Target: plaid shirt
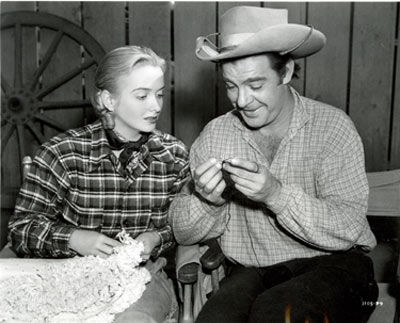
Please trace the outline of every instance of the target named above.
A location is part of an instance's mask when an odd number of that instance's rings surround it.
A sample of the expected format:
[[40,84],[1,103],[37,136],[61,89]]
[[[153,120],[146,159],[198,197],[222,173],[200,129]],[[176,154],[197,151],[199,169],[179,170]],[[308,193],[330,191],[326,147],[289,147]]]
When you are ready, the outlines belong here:
[[220,237],[220,243],[224,253],[230,259],[243,265],[266,266],[296,258],[306,258],[329,253],[339,250],[347,250],[358,244],[368,250],[375,246],[376,241],[367,221],[366,216],[368,197],[368,184],[365,171],[363,148],[361,140],[353,124],[344,112],[331,106],[302,97],[294,89],[290,89],[295,101],[294,113],[287,134],[282,140],[271,165],[257,145],[251,131],[244,126],[234,114],[230,112],[210,122],[191,148],[191,166],[193,170],[211,157],[220,160],[236,157],[255,161],[267,167],[275,177],[281,181],[282,187],[280,196],[269,204],[253,202],[240,195],[220,207],[212,205],[194,195],[182,195],[176,198],[171,206],[172,223],[177,241],[184,244],[190,244],[214,237]]
[[142,146],[139,152],[133,154],[127,166],[128,174],[124,175],[120,162],[111,150],[101,123],[97,122],[76,130],[71,130],[54,138],[42,146],[35,158],[18,196],[15,211],[9,222],[10,238],[13,246],[19,255],[45,257],[72,257],[76,253],[68,248],[68,242],[72,231],[78,229],[95,230],[113,238],[124,228],[134,238],[145,231],[157,231],[161,238],[161,246],[153,253],[156,255],[173,244],[172,229],[167,221],[170,203],[182,186],[189,172],[188,151],[184,144],[173,137],[156,131],[150,137],[147,143]]

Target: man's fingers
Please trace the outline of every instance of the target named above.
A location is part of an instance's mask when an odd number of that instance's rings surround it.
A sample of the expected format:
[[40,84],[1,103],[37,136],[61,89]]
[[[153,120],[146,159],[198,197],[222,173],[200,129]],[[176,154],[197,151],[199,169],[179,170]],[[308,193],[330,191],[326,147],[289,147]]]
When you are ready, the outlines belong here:
[[224,167],[224,168],[230,175],[231,179],[235,181],[236,182],[235,178],[240,178],[247,179],[254,182],[259,175],[259,174],[256,173],[252,171],[250,171],[244,168],[233,166],[229,164],[225,164]]
[[249,179],[231,174],[231,177],[233,181],[234,181],[236,185],[239,185],[244,188],[251,190],[255,188],[255,184],[254,180],[250,179]]
[[217,165],[218,163],[218,161],[214,158],[212,158],[207,161],[199,166],[194,170],[194,179],[198,179],[199,178],[211,168]]
[[221,173],[220,175],[221,166],[217,161],[215,164],[211,164],[209,168],[202,173],[197,173],[199,169],[196,169],[195,173],[195,183],[197,188],[204,189],[206,188],[209,191],[213,189],[215,185],[219,182],[222,177]]
[[231,159],[225,163],[228,166],[232,166],[246,170],[250,172],[257,173],[259,170],[259,166],[256,162],[238,158],[235,158]]
[[214,191],[213,191],[215,195],[220,196],[221,196],[224,191],[226,187],[226,185],[225,181],[221,180],[217,186],[215,187]]
[[213,192],[222,180],[222,174],[220,171],[213,176],[203,188],[203,191],[207,194],[209,194]]

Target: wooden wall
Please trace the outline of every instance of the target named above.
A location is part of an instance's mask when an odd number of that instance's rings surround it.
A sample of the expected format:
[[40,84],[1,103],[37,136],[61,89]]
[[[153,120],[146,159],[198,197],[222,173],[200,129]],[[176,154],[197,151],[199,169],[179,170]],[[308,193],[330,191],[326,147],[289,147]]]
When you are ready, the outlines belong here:
[[[1,12],[24,10],[50,13],[65,18],[81,27],[99,42],[105,51],[127,44],[139,44],[149,46],[168,61],[167,94],[159,128],[173,134],[190,146],[208,121],[230,109],[217,66],[213,64],[199,61],[193,54],[196,36],[209,34],[218,31],[217,18],[230,7],[241,4],[289,9],[289,22],[311,24],[325,34],[328,40],[326,47],[316,55],[298,61],[301,67],[300,79],[293,81],[295,88],[308,97],[326,102],[346,111],[354,122],[364,142],[367,171],[376,171],[400,168],[400,51],[398,44],[400,24],[399,20],[400,4],[395,2],[286,2],[98,2],[94,1],[80,2],[73,1],[31,2],[2,2]],[[38,145],[37,140],[28,132],[20,129],[19,136],[12,134],[2,153],[2,191],[15,191],[20,185],[18,145],[21,139],[28,143],[29,153],[33,154]],[[22,33],[23,49],[23,77],[28,77],[36,70],[54,36],[44,32],[38,33],[38,28],[30,28]],[[82,50],[75,42],[63,43],[41,78],[42,87],[57,74],[68,72],[81,62]],[[83,78],[74,78],[62,89],[49,94],[45,100],[64,101],[70,98],[89,98],[93,71],[88,70]],[[92,120],[93,116],[87,108],[57,108],[45,112],[68,127],[76,127]],[[13,77],[13,64],[15,57],[12,47],[4,45],[15,41],[12,34],[2,34],[2,46],[1,50],[2,78]],[[0,240],[2,245],[5,240],[5,228],[9,215],[10,203],[3,203],[3,193]],[[58,132],[53,129],[43,125],[42,129],[46,139]]]

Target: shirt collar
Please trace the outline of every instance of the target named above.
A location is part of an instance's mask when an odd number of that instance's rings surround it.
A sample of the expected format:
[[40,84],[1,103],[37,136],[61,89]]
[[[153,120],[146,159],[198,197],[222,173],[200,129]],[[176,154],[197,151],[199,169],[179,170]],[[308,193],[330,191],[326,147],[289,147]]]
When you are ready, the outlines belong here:
[[[104,158],[108,158],[112,153],[105,131],[100,121],[99,120],[89,126],[89,131],[91,131],[92,138],[91,149],[89,159],[89,172],[94,170],[98,168],[101,162]],[[175,163],[175,158],[171,152],[167,148],[163,143],[163,135],[159,130],[155,130],[150,136],[148,141],[142,146],[141,151],[143,159],[147,159],[149,155],[158,160],[165,163]]]
[[292,136],[300,129],[309,121],[309,115],[306,110],[305,105],[304,98],[300,96],[300,95],[293,87],[289,86],[289,89],[293,97],[294,101],[294,109],[291,122],[290,123],[288,131],[289,132],[289,136]]

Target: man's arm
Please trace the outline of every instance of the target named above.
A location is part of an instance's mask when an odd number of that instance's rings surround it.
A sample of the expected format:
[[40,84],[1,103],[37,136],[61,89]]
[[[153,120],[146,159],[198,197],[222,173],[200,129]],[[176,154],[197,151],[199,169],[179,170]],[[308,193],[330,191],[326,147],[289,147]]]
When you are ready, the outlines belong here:
[[363,244],[367,247],[373,247],[376,242],[367,222],[366,215],[369,189],[364,166],[364,156],[361,141],[358,137],[344,147],[340,153],[327,156],[322,162],[316,178],[317,192],[317,197],[310,196],[299,186],[282,184],[279,195],[267,205],[276,214],[278,222],[290,232],[302,240],[317,247],[327,250],[347,250],[358,244]]
[[225,188],[225,183],[222,178],[221,165],[218,161],[212,159],[208,150],[210,143],[207,138],[207,135],[204,131],[192,146],[190,156],[192,174],[181,191],[175,198],[170,207],[170,219],[176,240],[182,244],[192,244],[212,238],[220,236],[224,231],[226,223],[226,213],[225,200],[221,197],[222,193]]
[[[365,216],[367,208],[368,196],[368,186],[364,166],[364,155],[361,141],[358,135],[354,133],[352,137],[341,147],[340,151],[333,151],[325,156],[318,167],[315,181],[317,188],[317,196],[312,196],[306,193],[302,187],[288,183],[282,183],[275,178],[265,166],[258,165],[251,161],[235,159],[223,166],[230,173],[237,189],[252,200],[265,203],[277,216],[277,221],[289,232],[306,243],[325,250],[345,250],[350,248],[360,241],[370,245],[375,241]],[[363,234],[369,237],[364,242],[360,238]]]

